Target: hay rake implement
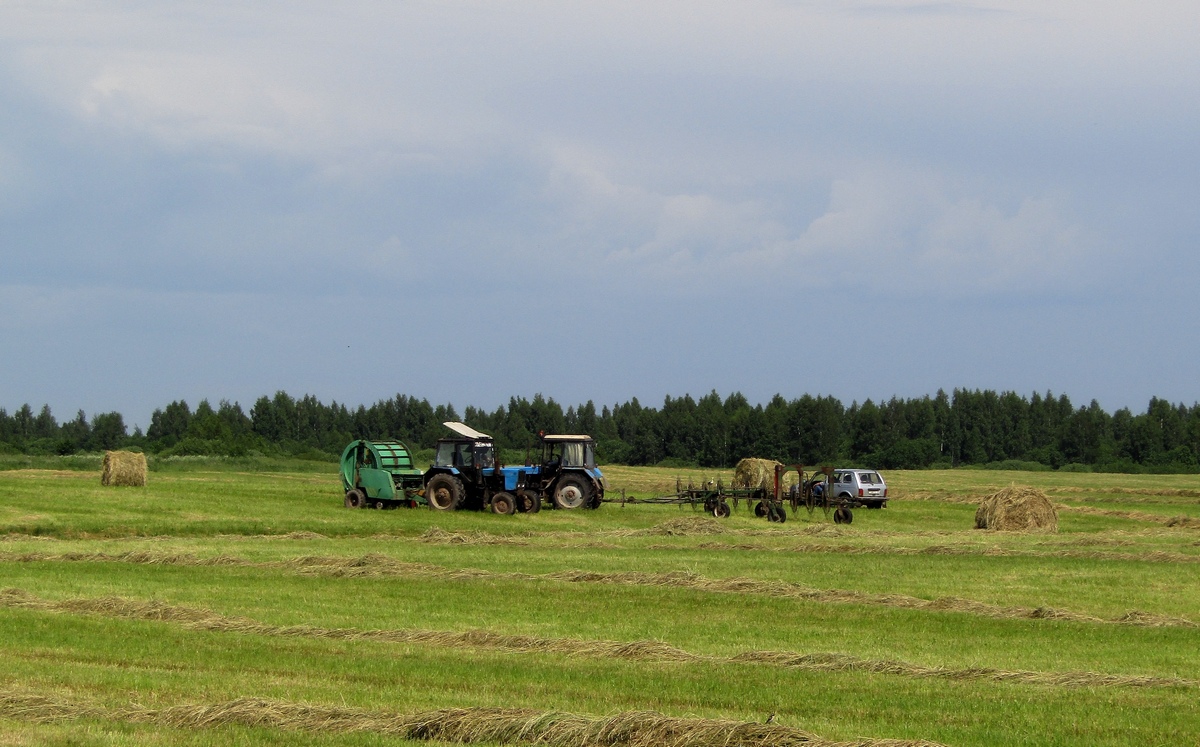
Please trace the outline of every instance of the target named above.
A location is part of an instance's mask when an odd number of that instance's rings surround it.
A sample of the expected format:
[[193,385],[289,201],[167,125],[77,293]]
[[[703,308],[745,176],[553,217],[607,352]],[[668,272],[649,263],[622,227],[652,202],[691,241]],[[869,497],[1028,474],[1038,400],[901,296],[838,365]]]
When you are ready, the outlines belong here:
[[[787,506],[791,507],[794,517],[803,507],[810,517],[819,509],[836,523],[851,523],[853,519],[851,508],[845,501],[834,497],[829,481],[834,469],[826,465],[810,473],[805,471],[803,465],[779,465],[775,467],[773,482],[765,479],[761,485],[754,487],[726,487],[720,479],[706,481],[697,486],[690,478],[685,486],[681,478],[677,478],[675,494],[644,498],[627,497],[622,489],[619,497],[605,498],[603,502],[625,504],[689,505],[695,510],[702,510],[717,518],[727,518],[744,502],[755,516],[779,523],[787,521]],[[785,487],[783,477],[790,472],[797,472],[797,482]]]

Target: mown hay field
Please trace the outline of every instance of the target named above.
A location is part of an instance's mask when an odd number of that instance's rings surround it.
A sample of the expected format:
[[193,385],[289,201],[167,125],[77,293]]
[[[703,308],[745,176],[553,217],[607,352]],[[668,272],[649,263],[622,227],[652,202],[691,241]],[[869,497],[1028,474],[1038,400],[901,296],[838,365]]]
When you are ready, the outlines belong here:
[[[192,465],[187,472],[157,469],[145,487],[103,487],[98,473],[34,468],[0,473],[0,744],[157,745],[283,745],[500,744],[523,745],[1094,745],[1197,744],[1200,737],[1200,477],[958,471],[891,472],[889,508],[858,511],[848,527],[802,511],[780,525],[755,518],[744,503],[725,521],[673,506],[607,504],[597,511],[552,511],[507,517],[486,514],[345,509],[336,474],[207,472]],[[1009,533],[973,529],[981,498],[1014,484],[1036,488],[1055,502],[1057,533]],[[732,473],[614,467],[607,470],[614,497],[674,493],[676,480],[732,482]]]

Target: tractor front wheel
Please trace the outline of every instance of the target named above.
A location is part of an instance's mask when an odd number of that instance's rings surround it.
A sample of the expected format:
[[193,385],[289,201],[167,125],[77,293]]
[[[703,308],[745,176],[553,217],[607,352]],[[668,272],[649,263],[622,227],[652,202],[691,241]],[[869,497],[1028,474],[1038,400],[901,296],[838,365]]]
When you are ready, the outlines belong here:
[[561,509],[573,509],[581,507],[589,502],[591,495],[591,486],[581,476],[568,474],[562,478],[555,489],[553,499],[555,506]]
[[505,492],[501,492],[494,494],[491,500],[491,509],[493,513],[503,515],[510,515],[516,512],[516,499],[511,493]]
[[437,474],[430,479],[426,487],[426,497],[430,507],[436,510],[445,511],[455,510],[459,508],[463,499],[464,490],[462,482],[457,478],[448,474]]
[[518,510],[524,513],[536,513],[540,511],[542,502],[540,496],[526,491],[522,491],[517,494],[517,504]]

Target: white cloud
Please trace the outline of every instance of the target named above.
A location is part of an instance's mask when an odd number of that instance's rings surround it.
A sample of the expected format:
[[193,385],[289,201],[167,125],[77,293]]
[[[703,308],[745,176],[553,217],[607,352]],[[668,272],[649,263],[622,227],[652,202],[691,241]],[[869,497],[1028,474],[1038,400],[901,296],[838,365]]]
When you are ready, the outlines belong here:
[[952,296],[975,293],[1088,288],[1102,280],[1104,245],[1071,217],[1068,199],[1054,195],[1015,197],[1007,205],[926,170],[864,171],[832,181],[827,209],[793,235],[786,228],[795,218],[761,200],[736,200],[703,193],[666,194],[638,185],[617,184],[594,162],[569,151],[569,157],[558,160],[552,181],[555,196],[564,202],[561,214],[569,226],[567,245],[589,245],[588,252],[574,256],[617,285],[645,287],[675,287],[692,291],[820,285],[835,276],[861,272],[861,286],[875,290]]

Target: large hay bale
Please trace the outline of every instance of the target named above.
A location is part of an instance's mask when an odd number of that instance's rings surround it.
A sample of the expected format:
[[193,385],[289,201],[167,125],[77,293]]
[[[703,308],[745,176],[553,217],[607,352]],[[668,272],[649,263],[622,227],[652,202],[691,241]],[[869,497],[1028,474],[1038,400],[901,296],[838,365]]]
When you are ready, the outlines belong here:
[[1053,504],[1043,492],[1035,488],[1012,485],[987,497],[978,507],[975,519],[975,528],[980,529],[1007,531],[1057,532],[1057,512]]
[[774,491],[775,468],[782,465],[779,461],[756,458],[742,458],[736,466],[733,481],[733,487],[753,489],[762,488],[770,493]]
[[145,486],[147,477],[147,462],[144,453],[123,451],[106,451],[103,460],[101,482],[103,486]]

